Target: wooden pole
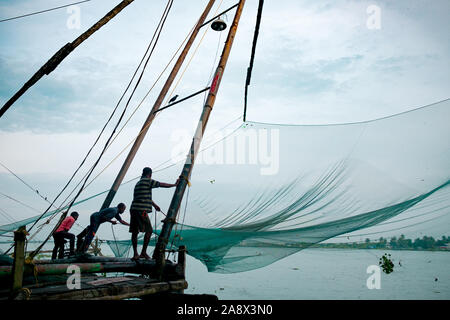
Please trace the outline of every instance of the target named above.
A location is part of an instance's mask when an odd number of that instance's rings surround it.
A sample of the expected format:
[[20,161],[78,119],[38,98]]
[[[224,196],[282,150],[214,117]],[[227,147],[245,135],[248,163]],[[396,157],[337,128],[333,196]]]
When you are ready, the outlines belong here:
[[102,209],[109,207],[135,156],[154,118],[176,76],[184,61],[198,33],[201,26],[213,5],[216,0],[210,0],[195,27],[191,35],[178,59],[173,68],[150,112],[141,130],[117,176],[101,208]]
[[15,243],[14,250],[14,259],[12,269],[12,283],[11,292],[13,296],[22,288],[23,276],[24,272],[25,252],[25,242],[27,233],[24,225],[18,229],[18,230],[14,232],[14,239]]
[[256,23],[254,35],[250,62],[249,66],[247,70],[247,75],[245,88],[244,99],[244,105],[243,122],[247,121],[246,120],[247,105],[248,87],[250,84],[251,75],[253,67],[254,60],[256,48],[256,45],[258,37],[261,19],[264,0],[259,0],[259,3]]
[[14,94],[14,96],[9,99],[0,110],[0,118],[8,110],[10,106],[22,96],[25,92],[45,75],[49,74],[77,47],[94,33],[107,23],[127,6],[135,0],[125,0],[120,3],[94,25],[72,42],[68,43],[52,56],[22,87],[19,91]]
[[[185,246],[180,246],[178,252],[178,260],[175,269],[176,276],[182,279],[185,279],[186,259],[186,253],[187,251]],[[183,289],[176,291],[173,293],[184,294],[184,287]]]
[[178,260],[176,266],[175,271],[177,275],[183,278],[185,278],[186,259],[186,255],[187,249],[186,251],[186,246],[180,246],[178,252]]
[[[66,274],[68,268],[72,265],[76,265],[79,267],[82,274],[93,273],[100,273],[117,272],[154,274],[157,263],[153,260],[144,260],[135,262],[130,259],[123,259],[122,261],[88,262],[76,262],[52,264],[41,264],[27,265],[24,267],[23,260],[18,261],[17,266],[0,266],[0,279],[9,277],[12,275],[14,280],[13,287],[13,291],[16,291],[20,289],[22,285],[23,276],[29,276],[36,275],[41,276]],[[178,265],[166,263],[165,272],[178,278],[178,275],[176,269]]]
[[157,265],[158,276],[162,278],[162,273],[165,263],[165,258],[164,254],[172,228],[176,221],[177,216],[185,190],[191,175],[195,159],[201,143],[203,132],[205,132],[206,126],[216,98],[216,96],[231,49],[245,1],[246,0],[240,0],[238,7],[223,50],[220,61],[215,73],[211,87],[198,124],[196,132],[191,145],[190,151],[180,176],[182,178],[178,184],[175,191],[160,234],[152,257],[156,259]]
[[61,288],[61,293],[54,289],[51,292],[37,293],[31,296],[31,300],[39,300],[43,299],[50,300],[118,300],[151,295],[158,293],[171,292],[185,289],[188,285],[184,279],[179,280],[160,282],[150,282],[142,283],[142,281],[133,284],[133,280],[122,283],[118,283],[113,286],[107,286],[91,287],[86,289],[74,290],[68,290],[65,288]]

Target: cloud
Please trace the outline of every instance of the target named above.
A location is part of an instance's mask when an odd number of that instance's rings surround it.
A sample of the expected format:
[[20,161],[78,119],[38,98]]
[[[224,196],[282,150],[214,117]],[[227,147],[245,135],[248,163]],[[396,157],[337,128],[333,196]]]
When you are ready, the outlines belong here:
[[[425,1],[376,1],[381,9],[381,30],[370,30],[365,26],[368,16],[366,9],[373,1],[290,1],[265,1],[248,102],[247,119],[261,122],[317,124],[360,121],[386,116],[448,98],[450,54],[448,36],[449,23],[448,19],[449,1],[434,0],[432,5]],[[27,174],[42,172],[55,175],[73,171],[108,118],[147,47],[165,4],[161,2],[136,1],[79,47],[52,73],[25,94],[0,120],[1,159]],[[81,29],[67,29],[68,13],[62,10],[0,24],[0,104],[5,102],[26,80],[62,46],[75,38],[117,4],[119,0],[91,2],[81,5]],[[242,114],[245,78],[249,61],[258,1],[247,1],[208,128],[208,132],[214,131]],[[134,108],[148,90],[197,19],[206,2],[175,2],[160,40],[130,108]],[[167,159],[167,153],[154,155],[164,149],[173,129],[185,128],[191,133],[202,109],[203,95],[162,112],[153,125],[138,160],[137,168],[151,160],[158,163]],[[175,91],[181,98],[205,87],[216,64],[226,35],[208,31],[190,65]],[[131,121],[120,146],[124,146],[137,134],[167,76],[167,72]],[[0,10],[5,17],[50,7],[58,1],[3,1]],[[233,5],[233,1],[225,0],[220,10]],[[226,18],[229,26],[234,15],[231,11]]]
[[[269,2],[265,4],[249,96],[249,119],[271,122],[347,122],[388,115],[446,98],[450,79],[445,71],[448,66],[449,52],[446,31],[448,22],[443,12],[448,5],[445,1],[437,1],[433,7],[417,0],[407,4],[380,2],[382,30],[369,30],[366,26],[368,1],[285,1],[282,6]],[[22,130],[26,128],[40,132],[81,132],[98,130],[106,120],[145,50],[158,21],[164,4],[133,3],[111,22],[81,46],[51,74],[19,100],[0,122],[0,128],[4,130]],[[111,8],[111,3],[100,3],[95,6],[81,5],[82,30],[68,30],[65,24],[68,14],[63,10],[0,26],[2,54],[0,64],[2,72],[0,98],[4,102],[43,63],[61,46],[74,38]],[[248,2],[245,8],[217,101],[217,110],[228,110],[233,113],[242,107],[243,89],[250,53],[257,3]],[[175,4],[141,85],[142,89],[138,90],[132,109],[145,93],[195,21],[204,4],[193,5]],[[212,69],[217,46],[224,41],[225,35],[209,31],[175,93],[185,96],[205,86]],[[25,10],[24,3],[9,2],[8,12]],[[288,105],[289,109],[278,113],[275,118],[268,118],[272,107],[284,108]],[[161,83],[147,101],[151,105]],[[40,37],[35,35],[45,34],[54,29],[51,37]],[[41,0],[34,5],[49,6]],[[229,12],[227,19],[230,23],[233,15]],[[159,13],[149,16],[143,12]]]

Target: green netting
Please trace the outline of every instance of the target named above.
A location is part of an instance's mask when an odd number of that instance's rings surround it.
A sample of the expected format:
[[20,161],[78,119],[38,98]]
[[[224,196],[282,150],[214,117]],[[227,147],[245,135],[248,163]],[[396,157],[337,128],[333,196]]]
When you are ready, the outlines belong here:
[[[203,262],[211,272],[230,273],[260,268],[321,241],[361,229],[396,222],[416,225],[419,229],[424,217],[433,214],[441,217],[449,213],[450,203],[450,125],[450,100],[394,116],[367,122],[338,125],[307,126],[246,123],[237,131],[201,153],[195,166],[187,207],[181,207],[179,224],[173,233],[175,245],[187,245],[189,254]],[[130,240],[108,241],[115,255],[122,256],[131,246]],[[175,166],[168,176],[176,176],[179,168]]]
[[[412,224],[420,231],[421,223],[445,216],[449,213],[450,137],[450,100],[394,116],[367,122],[338,125],[280,125],[246,122],[237,130],[225,132],[223,137],[216,137],[218,142],[200,152],[191,179],[192,185],[179,214],[179,223],[174,230],[171,242],[176,246],[183,244],[187,246],[189,254],[203,262],[211,272],[231,273],[259,268],[321,241],[366,228],[379,226],[378,233],[382,233],[386,225],[395,224],[398,229]],[[125,256],[132,245],[125,230],[118,229],[120,241],[107,241],[116,256]],[[155,178],[170,181],[179,174],[182,161],[171,166]],[[21,221],[0,226],[0,235],[36,221],[36,216]],[[132,201],[132,184],[120,189],[116,198],[128,204]],[[158,204],[169,203],[172,192],[154,192]],[[99,196],[103,192],[77,202],[79,204]],[[56,212],[49,212],[43,217],[48,217]],[[108,231],[104,227],[100,232]]]
[[[67,206],[66,206],[56,210],[49,211],[43,215],[41,214],[25,219],[0,226],[0,235],[17,230],[19,227],[28,225],[35,222],[37,220],[46,218],[63,211],[67,209]],[[73,204],[72,208],[76,207],[78,205],[88,201],[108,192],[110,190],[107,190],[89,197],[76,202]]]

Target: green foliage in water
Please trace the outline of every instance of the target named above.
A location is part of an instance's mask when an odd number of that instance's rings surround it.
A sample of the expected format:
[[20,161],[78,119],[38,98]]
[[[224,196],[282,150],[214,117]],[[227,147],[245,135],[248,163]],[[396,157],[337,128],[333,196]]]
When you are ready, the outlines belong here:
[[391,259],[391,255],[386,253],[380,258],[379,263],[380,266],[386,274],[393,272],[394,266],[394,264]]

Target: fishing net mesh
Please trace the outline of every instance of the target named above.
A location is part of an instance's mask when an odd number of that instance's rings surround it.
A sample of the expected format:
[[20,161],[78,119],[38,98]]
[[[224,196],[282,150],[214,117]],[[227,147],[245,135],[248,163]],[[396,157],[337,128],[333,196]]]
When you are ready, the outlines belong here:
[[[178,223],[174,229],[169,243],[174,246],[185,245],[189,254],[202,262],[210,272],[227,273],[240,272],[260,268],[322,241],[363,229],[398,222],[419,227],[423,219],[439,219],[450,212],[450,144],[449,139],[450,99],[435,104],[393,116],[366,122],[332,125],[284,125],[247,122],[206,148],[200,149],[191,179],[191,185],[178,215]],[[109,246],[116,256],[125,256],[130,250],[131,240],[108,240]],[[36,217],[0,227],[0,234],[14,230],[20,225],[31,223]],[[182,162],[169,167],[164,173],[169,177],[178,177]],[[159,220],[154,233],[159,234],[160,225]],[[169,198],[172,192],[165,192]]]
[[[180,210],[178,225],[170,242],[187,247],[189,254],[204,263],[210,272],[227,273],[247,271],[265,266],[319,242],[358,230],[403,220],[411,226],[411,220],[420,226],[420,219],[432,215],[432,219],[449,214],[450,143],[449,138],[450,101],[446,101],[390,117],[367,122],[336,125],[319,125],[309,126],[268,124],[247,122],[240,129],[199,153],[192,177],[188,200]],[[107,242],[118,257],[130,247],[131,241]]]

